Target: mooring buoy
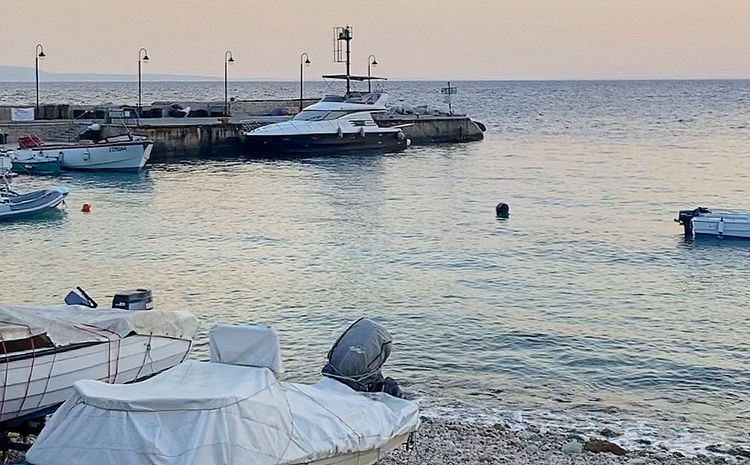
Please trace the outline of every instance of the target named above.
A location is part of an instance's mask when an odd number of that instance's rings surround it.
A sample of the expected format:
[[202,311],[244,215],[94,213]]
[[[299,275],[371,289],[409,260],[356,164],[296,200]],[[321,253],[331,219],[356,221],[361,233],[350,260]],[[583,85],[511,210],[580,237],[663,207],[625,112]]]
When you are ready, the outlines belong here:
[[509,216],[509,205],[501,202],[497,204],[496,209],[496,213],[497,217],[502,218],[508,218]]

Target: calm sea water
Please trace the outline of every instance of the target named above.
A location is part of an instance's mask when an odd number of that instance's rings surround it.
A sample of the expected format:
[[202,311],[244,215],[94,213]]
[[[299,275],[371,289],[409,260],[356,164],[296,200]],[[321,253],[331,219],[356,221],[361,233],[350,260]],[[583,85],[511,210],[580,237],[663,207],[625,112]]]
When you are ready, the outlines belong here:
[[[349,322],[365,314],[382,320],[396,341],[387,370],[420,399],[427,413],[490,421],[509,418],[586,431],[609,424],[623,430],[626,445],[638,438],[689,452],[716,441],[750,445],[750,240],[685,240],[673,220],[678,210],[700,205],[750,209],[750,82],[744,81],[606,82],[460,82],[457,105],[488,126],[484,142],[414,147],[402,153],[281,161],[214,160],[152,165],[142,174],[66,174],[60,179],[71,187],[67,211],[39,220],[0,225],[1,261],[0,302],[27,304],[58,302],[69,288],[80,285],[104,302],[115,291],[136,286],[152,287],[159,307],[189,309],[199,316],[204,326],[194,355],[205,357],[207,328],[218,322],[266,322],[278,329],[290,378],[313,380],[323,365],[328,348]],[[42,88],[44,101],[133,103],[136,89],[132,83],[46,84]],[[145,83],[146,100],[222,98],[222,83]],[[437,82],[389,83],[393,99],[441,106]],[[296,83],[232,83],[229,94],[247,98],[295,96]],[[21,103],[33,100],[33,84],[0,84],[0,103]],[[57,179],[17,178],[18,190],[57,183]],[[511,204],[511,218],[496,220],[493,206],[501,201]],[[310,95],[326,91],[322,83],[309,83]],[[79,213],[82,203],[92,204],[91,214]]]

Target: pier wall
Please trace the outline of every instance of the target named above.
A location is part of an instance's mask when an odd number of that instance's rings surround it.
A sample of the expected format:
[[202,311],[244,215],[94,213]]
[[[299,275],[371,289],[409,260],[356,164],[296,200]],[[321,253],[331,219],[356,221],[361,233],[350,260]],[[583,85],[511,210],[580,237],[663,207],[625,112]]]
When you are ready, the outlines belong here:
[[465,116],[391,115],[377,116],[378,123],[384,126],[409,125],[403,128],[403,132],[415,145],[435,143],[450,143],[475,141],[484,139],[483,131],[476,122]]
[[[164,161],[172,159],[205,157],[210,156],[231,156],[240,154],[242,125],[232,123],[228,124],[216,123],[218,124],[172,125],[143,125],[131,128],[131,133],[147,137],[154,142],[154,147],[151,157],[151,161]],[[123,134],[123,129],[121,125],[103,125],[103,137],[110,137]]]

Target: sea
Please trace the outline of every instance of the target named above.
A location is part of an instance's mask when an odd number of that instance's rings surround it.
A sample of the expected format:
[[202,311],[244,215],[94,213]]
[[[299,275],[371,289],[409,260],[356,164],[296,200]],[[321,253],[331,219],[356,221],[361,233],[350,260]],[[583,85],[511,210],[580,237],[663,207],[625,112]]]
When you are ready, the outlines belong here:
[[[319,157],[291,161],[249,160],[241,156],[150,164],[141,174],[67,173],[58,178],[17,177],[12,186],[21,191],[65,182],[71,189],[65,210],[39,219],[0,224],[0,302],[11,304],[55,304],[77,285],[105,305],[116,291],[137,287],[152,288],[158,308],[191,310],[202,321],[192,357],[206,358],[208,328],[217,323],[269,323],[279,333],[287,380],[316,381],[331,345],[352,321],[364,315],[378,320],[391,332],[394,343],[384,374],[400,380],[409,397],[420,402],[424,415],[486,424],[503,423],[520,430],[531,424],[586,436],[608,427],[623,433],[616,441],[629,448],[657,448],[698,455],[710,444],[750,445],[750,240],[686,238],[675,219],[679,210],[706,207],[750,209],[750,81],[457,81],[453,110],[466,113],[486,126],[485,140],[479,142],[417,146],[400,153]],[[135,104],[136,83],[41,83],[42,102]],[[223,82],[144,82],[144,100],[223,100]],[[447,110],[439,91],[447,82],[387,82],[393,104]],[[230,82],[229,94],[238,98],[292,98],[299,94],[296,82]],[[22,105],[34,100],[34,83],[4,83],[0,85],[0,104]],[[338,91],[321,82],[308,82],[304,92],[311,97]],[[494,207],[501,201],[511,206],[509,219],[497,219]],[[83,203],[91,204],[90,214],[80,212]]]

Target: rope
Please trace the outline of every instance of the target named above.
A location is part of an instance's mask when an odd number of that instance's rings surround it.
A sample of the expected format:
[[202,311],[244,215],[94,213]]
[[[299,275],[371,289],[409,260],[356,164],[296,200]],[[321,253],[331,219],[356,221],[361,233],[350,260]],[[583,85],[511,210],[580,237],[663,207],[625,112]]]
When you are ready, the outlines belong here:
[[150,355],[151,349],[151,345],[153,333],[149,333],[149,339],[146,346],[146,352],[144,353],[144,357],[141,365],[136,375],[135,380],[138,380],[143,369],[146,363],[147,356],[151,360],[151,364],[152,374],[153,372],[153,359],[151,359]]

